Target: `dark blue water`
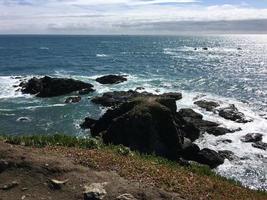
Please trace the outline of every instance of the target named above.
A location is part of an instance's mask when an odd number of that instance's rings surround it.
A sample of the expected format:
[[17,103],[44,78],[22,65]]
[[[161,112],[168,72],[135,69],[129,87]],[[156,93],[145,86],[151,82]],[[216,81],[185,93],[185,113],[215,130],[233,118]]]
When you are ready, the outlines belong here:
[[[199,98],[210,99],[218,101],[223,105],[235,103],[239,109],[254,120],[253,122],[242,126],[242,130],[234,135],[226,135],[223,139],[232,139],[234,143],[226,145],[215,143],[219,138],[206,136],[198,143],[204,147],[208,146],[215,149],[232,150],[241,157],[249,154],[252,159],[243,161],[227,163],[217,170],[222,174],[228,177],[236,178],[248,186],[266,189],[267,156],[266,152],[252,148],[250,144],[240,144],[240,137],[250,131],[264,133],[264,141],[267,141],[267,127],[266,123],[267,101],[267,35],[194,36],[31,36],[2,36],[0,38],[0,134],[45,134],[62,133],[82,136],[87,133],[80,129],[79,125],[86,116],[98,118],[105,111],[89,101],[91,97],[112,90],[127,90],[142,86],[148,91],[158,93],[169,91],[182,91],[184,95],[183,101],[177,102],[179,108],[184,107],[190,107],[203,114],[207,119],[215,121],[229,128],[239,128],[239,124],[225,121],[213,113],[208,113],[200,109],[193,104],[193,100]],[[64,99],[70,95],[45,99],[41,99],[21,94],[12,86],[20,82],[14,76],[28,79],[35,75],[48,75],[60,77],[70,77],[92,83],[96,87],[96,92],[84,97],[79,104],[64,104]],[[129,79],[126,83],[110,86],[103,86],[95,82],[95,78],[105,74],[127,74]],[[20,117],[30,117],[30,122],[24,123],[16,120]],[[262,155],[263,159],[259,159],[257,155]],[[202,50],[205,46],[209,50]]]

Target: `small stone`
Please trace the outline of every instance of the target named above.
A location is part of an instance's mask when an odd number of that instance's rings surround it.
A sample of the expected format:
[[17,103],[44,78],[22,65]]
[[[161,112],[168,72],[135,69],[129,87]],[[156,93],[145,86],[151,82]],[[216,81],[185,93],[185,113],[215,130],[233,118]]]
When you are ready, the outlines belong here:
[[105,184],[106,185],[108,184],[105,182],[103,183],[92,183],[91,185],[87,186],[84,187],[84,200],[101,200],[105,198],[103,197],[105,197],[107,193],[105,189],[104,188]]

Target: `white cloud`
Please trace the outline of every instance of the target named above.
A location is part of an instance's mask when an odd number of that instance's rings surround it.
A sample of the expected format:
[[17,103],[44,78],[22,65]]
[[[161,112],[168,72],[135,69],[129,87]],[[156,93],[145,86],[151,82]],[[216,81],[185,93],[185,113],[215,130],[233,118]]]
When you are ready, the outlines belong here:
[[[76,31],[86,33],[109,33],[128,32],[124,27],[141,24],[170,22],[193,21],[197,22],[204,21],[238,20],[267,19],[267,9],[253,8],[246,5],[244,6],[224,5],[204,6],[196,0],[108,0],[45,0],[24,0],[0,1],[0,33],[11,32],[19,32],[46,33],[62,31],[66,33]],[[174,7],[173,3],[177,4]]]

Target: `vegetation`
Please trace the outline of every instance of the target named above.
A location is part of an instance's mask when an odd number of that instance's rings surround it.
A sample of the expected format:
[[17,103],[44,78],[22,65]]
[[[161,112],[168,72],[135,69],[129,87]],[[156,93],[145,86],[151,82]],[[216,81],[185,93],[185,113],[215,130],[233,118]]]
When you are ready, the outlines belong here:
[[121,176],[127,179],[137,181],[148,185],[160,187],[168,191],[178,193],[182,197],[188,199],[221,199],[225,200],[230,199],[267,199],[267,193],[262,191],[254,191],[243,187],[237,182],[233,180],[229,180],[218,175],[207,167],[194,164],[189,167],[183,167],[175,162],[152,155],[144,155],[137,152],[130,151],[130,149],[122,146],[103,145],[100,139],[81,139],[71,136],[61,135],[39,136],[6,136],[0,137],[0,139],[12,144],[34,147],[41,147],[45,153],[57,154],[61,154],[73,160],[75,163],[94,168],[100,170],[115,171]]

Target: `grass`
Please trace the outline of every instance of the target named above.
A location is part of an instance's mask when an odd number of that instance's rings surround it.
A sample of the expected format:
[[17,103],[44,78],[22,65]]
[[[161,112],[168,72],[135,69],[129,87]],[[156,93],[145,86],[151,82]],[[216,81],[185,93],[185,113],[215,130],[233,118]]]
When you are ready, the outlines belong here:
[[176,163],[176,162],[152,155],[146,155],[131,151],[127,148],[122,146],[103,145],[100,139],[81,139],[65,135],[37,136],[2,136],[0,139],[12,144],[34,147],[38,147],[46,153],[54,153],[57,155],[63,155],[73,160],[75,163],[101,170],[111,171],[115,171],[121,176],[127,179],[140,182],[145,184],[162,188],[170,192],[175,192],[185,199],[214,199],[218,200],[237,199],[267,199],[267,193],[260,191],[254,191],[241,186],[241,184],[233,180],[227,179],[218,175],[207,167],[194,164],[189,167],[183,167]]

